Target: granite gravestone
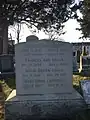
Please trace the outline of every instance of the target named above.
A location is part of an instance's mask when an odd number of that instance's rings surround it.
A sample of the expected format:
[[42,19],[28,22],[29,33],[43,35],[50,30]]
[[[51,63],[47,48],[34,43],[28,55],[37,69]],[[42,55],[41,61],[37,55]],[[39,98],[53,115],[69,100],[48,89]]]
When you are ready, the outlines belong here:
[[79,72],[80,72],[84,75],[90,75],[90,56],[80,56],[80,67]]
[[[33,40],[32,42],[28,41],[27,40],[26,44],[19,45],[19,43],[16,47],[16,81],[17,93],[18,95],[33,94],[44,94],[63,93],[70,93],[73,89],[71,80],[72,78],[72,52],[70,52],[71,48],[71,45],[68,43],[64,44],[63,42],[42,41],[34,42]],[[68,70],[69,67],[69,72]]]
[[78,72],[78,67],[77,62],[77,58],[73,56],[73,73]]
[[72,47],[70,43],[56,41],[38,40],[38,38],[34,36],[30,36],[27,38],[27,42],[18,44],[17,43],[15,51],[16,53],[15,57],[16,63],[16,97],[7,100],[5,106],[6,120],[15,119],[20,119],[24,120],[38,118],[36,119],[47,118],[54,118],[67,117],[76,111],[82,109],[84,103],[83,99],[80,95],[80,94],[76,92],[73,88],[72,83]]
[[3,73],[10,72],[14,72],[14,68],[13,55],[0,55],[0,72]]
[[90,107],[90,80],[81,80],[80,85],[81,83],[81,88],[84,99],[87,105]]

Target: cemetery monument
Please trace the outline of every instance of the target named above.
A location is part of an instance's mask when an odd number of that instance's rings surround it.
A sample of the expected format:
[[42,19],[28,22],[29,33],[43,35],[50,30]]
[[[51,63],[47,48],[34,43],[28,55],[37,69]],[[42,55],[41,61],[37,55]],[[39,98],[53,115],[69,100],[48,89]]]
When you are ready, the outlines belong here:
[[15,46],[15,50],[16,70],[16,96],[10,99],[7,99],[5,106],[5,110],[6,120],[16,120],[22,119],[20,120],[35,119],[49,119],[55,118],[55,119],[64,117],[68,117],[73,114],[83,109],[85,105],[84,101],[81,95],[77,92],[75,90],[73,87],[72,83],[73,67],[73,63],[72,46],[70,43],[58,41],[42,40],[38,40],[37,36],[28,36],[26,40],[26,42],[20,43]]

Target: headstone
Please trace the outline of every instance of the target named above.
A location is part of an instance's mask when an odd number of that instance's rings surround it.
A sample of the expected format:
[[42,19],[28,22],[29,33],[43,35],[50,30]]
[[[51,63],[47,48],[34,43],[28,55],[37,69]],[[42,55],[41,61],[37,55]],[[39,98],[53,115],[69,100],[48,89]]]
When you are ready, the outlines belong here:
[[31,36],[30,39],[25,43],[20,43],[15,46],[16,47],[15,52],[16,52],[15,56],[16,64],[16,96],[11,99],[7,99],[6,102],[5,108],[6,120],[15,119],[20,119],[24,120],[31,119],[50,119],[54,118],[56,119],[62,117],[68,117],[75,113],[77,111],[83,108],[84,108],[84,101],[80,94],[76,92],[73,88],[72,81],[72,71],[73,73],[72,66],[72,47],[70,43],[63,42],[57,41],[37,40],[31,40]]
[[77,58],[73,56],[73,73],[78,72],[78,69]]
[[81,82],[81,88],[83,96],[87,105],[90,107],[90,80],[81,80],[80,84]]
[[[49,41],[51,42],[44,41],[40,41],[36,42],[32,41],[33,42],[28,42],[25,44],[19,45],[19,43],[16,47],[16,80],[17,94],[21,95],[26,94],[47,94],[71,92],[73,88],[72,86],[72,82],[70,81],[72,78],[72,53],[70,53],[71,48],[70,50],[71,45],[67,43],[64,44],[63,42],[55,42]],[[69,69],[71,72],[68,71],[68,67]],[[66,54],[69,53],[71,54]],[[67,89],[64,89],[65,88]]]
[[90,56],[80,56],[80,68],[79,72],[83,73],[85,75],[90,75]]
[[8,72],[13,72],[14,70],[14,64],[13,59],[13,55],[0,55],[0,71],[1,73]]

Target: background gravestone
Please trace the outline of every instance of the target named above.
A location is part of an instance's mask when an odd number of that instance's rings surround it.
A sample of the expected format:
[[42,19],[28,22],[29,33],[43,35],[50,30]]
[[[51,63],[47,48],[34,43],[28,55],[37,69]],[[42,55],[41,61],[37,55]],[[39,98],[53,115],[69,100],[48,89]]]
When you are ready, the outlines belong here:
[[78,72],[78,67],[77,62],[77,58],[73,56],[73,73]]
[[13,59],[13,55],[1,55],[0,58],[0,71],[1,73],[8,72],[13,72],[14,70],[14,64]]
[[69,43],[57,41],[37,40],[37,37],[34,37],[35,41],[31,39],[32,37],[30,36],[30,41],[28,36],[28,42],[17,44],[16,46],[15,53],[16,67],[15,65],[16,71],[16,96],[11,99],[7,99],[5,107],[5,110],[6,120],[15,119],[20,119],[24,120],[31,119],[40,119],[44,118],[49,119],[56,118],[54,119],[65,117],[70,117],[70,115],[74,114],[78,111],[84,108],[84,103],[83,99],[80,95],[80,94],[76,92],[73,88],[72,83],[72,71],[73,73],[72,66],[72,45]]
[[86,103],[89,107],[90,109],[90,80],[81,80],[80,85],[81,83],[81,88],[84,99]]
[[90,56],[80,56],[80,68],[79,73],[80,71],[83,75],[87,75],[90,76]]

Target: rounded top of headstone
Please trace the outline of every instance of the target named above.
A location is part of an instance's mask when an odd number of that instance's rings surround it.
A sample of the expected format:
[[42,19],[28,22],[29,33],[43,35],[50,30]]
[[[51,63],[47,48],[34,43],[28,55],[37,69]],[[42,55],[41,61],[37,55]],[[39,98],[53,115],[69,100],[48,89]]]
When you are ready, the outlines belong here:
[[31,41],[35,40],[34,41],[39,40],[39,38],[38,37],[34,35],[29,35],[31,36],[26,37],[26,42]]

